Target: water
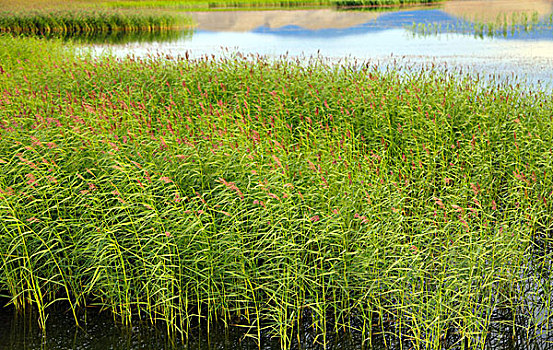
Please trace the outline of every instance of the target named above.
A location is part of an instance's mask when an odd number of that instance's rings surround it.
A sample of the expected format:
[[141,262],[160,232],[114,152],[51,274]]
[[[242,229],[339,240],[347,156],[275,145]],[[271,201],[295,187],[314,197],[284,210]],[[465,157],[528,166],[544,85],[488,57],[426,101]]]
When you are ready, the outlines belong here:
[[[96,309],[91,309],[79,316],[80,326],[76,326],[72,314],[62,310],[51,312],[48,319],[46,335],[38,328],[37,315],[32,312],[18,313],[10,307],[0,307],[0,350],[115,350],[160,349],[229,350],[271,350],[280,348],[279,340],[262,333],[260,346],[248,336],[244,328],[232,327],[226,329],[220,324],[211,325],[208,333],[206,325],[194,327],[187,341],[180,338],[167,337],[162,325],[153,326],[146,322],[137,322],[131,327],[124,327],[113,320],[107,312],[103,313]],[[360,335],[342,334],[329,336],[327,349],[361,350],[367,348],[362,346]],[[293,348],[308,350],[323,349],[322,345],[316,341],[317,336],[307,330],[301,332],[299,339],[294,339]],[[384,349],[383,339],[375,337],[372,349],[378,350]]]
[[[205,326],[198,326],[193,329],[187,342],[177,338],[168,337],[163,329],[163,325],[152,326],[146,322],[137,322],[131,327],[124,327],[114,321],[107,312],[102,313],[95,309],[90,309],[78,316],[80,325],[76,326],[72,314],[66,310],[52,311],[49,316],[46,335],[38,328],[37,315],[32,312],[18,313],[8,307],[0,307],[0,350],[128,350],[149,349],[153,350],[170,349],[203,350],[272,350],[281,348],[279,341],[268,334],[261,334],[261,342],[260,346],[248,337],[243,328],[231,327],[225,330],[221,324],[212,325],[209,334]],[[405,349],[410,348],[408,344],[400,344],[397,338],[373,335],[372,346],[363,345],[361,334],[348,334],[328,335],[326,347],[321,344],[321,338],[309,330],[308,321],[298,337],[294,338],[291,348],[305,350],[372,350]],[[486,342],[486,349],[501,350],[553,350],[553,336],[551,332],[535,331],[513,333],[513,329],[500,326],[500,321],[492,324]],[[450,334],[444,340],[443,349],[463,349],[463,342],[457,334]],[[526,322],[521,319],[517,323],[522,325]],[[498,320],[503,316],[499,315]]]
[[475,1],[449,1],[437,6],[423,6],[398,9],[374,10],[344,10],[328,9],[256,11],[223,11],[190,13],[198,24],[193,33],[183,33],[183,37],[167,41],[131,42],[124,45],[98,45],[94,47],[95,53],[109,50],[120,57],[129,54],[141,56],[160,53],[176,56],[187,54],[192,57],[228,55],[235,52],[276,57],[283,55],[305,57],[321,55],[333,59],[353,58],[385,65],[398,60],[407,65],[423,65],[431,63],[437,66],[477,73],[484,76],[495,75],[505,79],[511,79],[513,75],[528,83],[551,85],[553,81],[553,0],[479,0]]
[[91,309],[79,317],[80,327],[76,326],[71,312],[58,311],[50,313],[46,335],[38,328],[37,315],[30,312],[20,314],[9,308],[2,308],[0,312],[0,350],[105,350],[112,349],[117,350],[156,349],[220,349],[253,350],[257,348],[253,342],[243,339],[243,335],[238,332],[231,333],[216,328],[209,337],[204,329],[196,329],[196,332],[185,346],[182,340],[168,337],[161,326],[155,327],[145,323],[138,323],[130,327],[124,327],[115,322],[108,313],[101,313],[97,310]]

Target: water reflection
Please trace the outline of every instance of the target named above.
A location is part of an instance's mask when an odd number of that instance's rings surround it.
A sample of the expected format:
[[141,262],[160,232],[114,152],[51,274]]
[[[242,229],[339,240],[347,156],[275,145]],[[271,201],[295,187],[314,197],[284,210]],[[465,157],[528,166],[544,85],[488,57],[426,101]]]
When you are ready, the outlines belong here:
[[[404,8],[386,12],[362,11],[307,10],[208,12],[192,14],[198,24],[192,36],[169,42],[136,43],[110,48],[116,55],[124,56],[128,54],[143,55],[161,53],[175,56],[188,54],[191,58],[207,55],[226,55],[230,52],[276,56],[284,55],[304,57],[321,55],[335,59],[349,57],[371,61],[376,64],[387,65],[400,59],[409,64],[429,64],[471,71],[484,76],[491,74],[510,78],[513,74],[532,83],[545,82],[553,85],[553,78],[550,73],[553,62],[553,31],[550,24],[549,6],[553,1],[539,1],[540,7],[523,6],[515,7],[515,1],[502,1],[511,9],[508,16],[523,18],[522,11],[526,9],[539,10],[539,24],[519,25],[511,28],[505,36],[502,26],[492,30],[487,23],[467,20],[467,16],[475,16],[482,12],[482,6],[490,1],[472,1],[477,8],[471,13],[457,1],[452,1],[447,9],[430,7]],[[102,52],[103,46],[96,46],[96,52]],[[526,18],[531,20],[533,15],[529,14]],[[483,31],[492,35],[482,35]]]
[[77,35],[72,34],[72,33],[45,35],[45,37],[59,39],[72,42],[79,44],[115,45],[122,45],[130,43],[138,44],[145,43],[165,42],[165,43],[178,41],[179,40],[188,40],[192,37],[194,29],[188,27],[187,29],[162,31],[142,31],[134,32],[118,31],[97,33],[93,32],[87,33],[80,33]]
[[[247,54],[305,56],[321,55],[333,58],[353,57],[385,64],[402,58],[410,63],[423,64],[431,63],[449,67],[468,68],[482,75],[493,74],[507,76],[516,75],[531,82],[553,82],[550,71],[553,66],[553,0],[473,0],[459,1],[451,0],[437,5],[390,9],[379,11],[339,11],[331,9],[259,11],[201,12],[191,13],[197,25],[193,34],[170,42],[160,39],[154,42],[136,42],[109,49],[117,55],[145,55],[158,53],[196,57],[207,55],[225,55],[232,51]],[[100,53],[104,46],[98,45],[95,50]]]
[[465,19],[475,21],[495,21],[499,18],[505,17],[510,18],[514,15],[524,13],[529,14],[536,13],[541,17],[549,16],[553,11],[553,0],[526,0],[522,1],[502,0],[467,0],[465,1],[446,1],[441,5],[441,9],[446,13],[457,18]]
[[[131,328],[119,326],[108,313],[102,313],[95,309],[90,309],[79,317],[80,327],[76,326],[71,314],[62,310],[50,313],[46,337],[38,328],[37,315],[30,311],[20,314],[8,307],[0,307],[0,349],[19,350],[103,350],[110,349],[125,350],[148,349],[157,350],[161,349],[232,350],[270,350],[280,348],[279,340],[262,332],[260,346],[248,336],[245,328],[233,327],[226,328],[221,324],[212,324],[209,333],[204,325],[195,327],[187,340],[166,335],[162,325],[153,326],[145,322],[137,322]],[[502,314],[500,309],[495,311],[486,341],[486,349],[499,350],[507,349],[518,350],[553,350],[553,338],[550,329],[531,327],[523,309],[518,315]],[[389,328],[384,332],[376,332],[372,335],[371,346],[367,344],[368,338],[359,333],[342,333],[328,335],[326,347],[321,343],[322,338],[314,333],[309,325],[309,319],[305,318],[299,333],[293,337],[289,348],[307,350],[329,350],[333,349],[352,350],[408,349],[413,345],[408,338],[402,340],[392,335],[395,331]],[[443,340],[443,349],[466,349],[467,345],[459,333],[452,331]],[[512,329],[502,325],[501,321],[503,317],[516,318],[517,329]],[[361,328],[362,324],[352,320],[354,326]]]
[[214,12],[203,12],[191,13],[192,17],[197,24],[196,29],[200,31],[225,32],[251,32],[263,28],[274,30],[291,27],[298,28],[302,28],[308,31],[315,31],[327,29],[345,29],[357,27],[374,20],[378,18],[379,12],[372,11],[368,12],[338,11],[330,9],[322,9],[318,10],[295,10],[273,11],[244,11]]

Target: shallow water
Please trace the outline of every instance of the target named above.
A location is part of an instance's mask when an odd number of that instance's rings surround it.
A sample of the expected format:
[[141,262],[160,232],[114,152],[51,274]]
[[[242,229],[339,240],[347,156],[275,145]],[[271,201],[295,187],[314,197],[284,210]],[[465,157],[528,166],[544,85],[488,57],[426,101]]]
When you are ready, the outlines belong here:
[[[207,327],[194,326],[187,340],[168,337],[161,324],[156,327],[144,322],[137,322],[131,327],[123,327],[112,319],[107,312],[100,313],[97,309],[91,309],[78,317],[80,325],[76,326],[72,314],[61,310],[49,313],[46,335],[38,328],[37,315],[31,312],[17,313],[11,308],[2,307],[0,311],[0,350],[81,350],[105,350],[109,349],[120,350],[150,349],[155,350],[168,349],[227,350],[268,350],[281,348],[278,339],[272,338],[267,334],[261,334],[261,342],[260,346],[247,335],[243,328],[231,327],[225,330],[223,326],[216,324],[211,326],[211,330],[207,333]],[[342,334],[337,336],[331,336],[328,340],[326,349],[343,349],[348,350],[365,349],[359,335]],[[293,343],[293,348],[306,350],[324,348],[309,331],[304,331]],[[381,339],[376,338],[373,344],[373,349],[385,349]]]
[[183,37],[169,41],[133,42],[122,45],[98,45],[94,47],[95,52],[109,50],[120,56],[131,54],[141,56],[158,53],[196,57],[207,55],[227,55],[234,52],[272,56],[297,56],[306,57],[320,55],[334,59],[353,58],[387,64],[398,59],[407,64],[433,64],[451,69],[461,68],[484,75],[495,74],[505,79],[515,75],[524,80],[534,83],[542,82],[549,85],[553,83],[553,0],[470,0],[466,1],[449,1],[437,6],[425,6],[379,10],[340,10],[332,9],[300,10],[198,12],[190,14],[198,24],[192,35],[182,33]]
[[[101,313],[94,308],[79,316],[79,326],[76,325],[70,312],[60,310],[49,313],[46,334],[38,328],[37,315],[31,312],[19,313],[8,307],[1,307],[0,312],[0,350],[127,350],[150,349],[154,350],[169,349],[212,350],[271,350],[280,348],[279,340],[267,334],[261,334],[261,342],[259,346],[247,336],[243,328],[231,327],[225,330],[222,325],[213,325],[208,334],[206,327],[193,327],[188,340],[167,337],[162,325],[154,326],[144,323],[137,322],[131,327],[123,327],[111,318],[107,312]],[[401,344],[396,338],[373,335],[372,346],[363,343],[361,334],[348,334],[330,335],[325,346],[321,343],[322,337],[318,337],[308,330],[301,330],[299,337],[294,337],[291,348],[305,350],[363,350],[406,349],[411,347],[408,343]],[[553,350],[553,336],[550,331],[538,330],[514,334],[511,328],[500,327],[499,318],[488,334],[485,349],[496,350]],[[466,346],[458,336],[452,334],[444,339],[443,349],[462,349]],[[520,319],[519,324],[525,323]]]

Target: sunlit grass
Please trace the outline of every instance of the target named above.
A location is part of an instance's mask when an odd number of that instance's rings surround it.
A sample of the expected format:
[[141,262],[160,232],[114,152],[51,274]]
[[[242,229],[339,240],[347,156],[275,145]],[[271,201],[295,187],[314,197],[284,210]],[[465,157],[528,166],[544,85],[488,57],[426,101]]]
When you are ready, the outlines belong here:
[[157,13],[149,14],[140,12],[96,11],[79,10],[77,11],[52,11],[0,12],[0,32],[19,34],[35,34],[84,35],[119,32],[159,32],[168,31],[193,25],[189,18]]
[[219,321],[248,330],[250,336],[259,341],[266,331],[280,339],[282,348],[289,348],[298,325],[308,323],[324,344],[331,333],[342,331],[361,333],[369,344],[373,335],[382,332],[412,348],[441,348],[445,337],[470,348],[484,345],[490,327],[500,323],[528,336],[548,331],[552,285],[548,271],[551,263],[553,140],[551,93],[524,92],[513,86],[482,82],[467,76],[451,76],[428,69],[404,74],[367,65],[329,65],[317,59],[306,62],[235,57],[225,59],[105,58],[78,57],[58,42],[0,37],[0,289],[18,308],[33,307],[39,311],[43,328],[53,305],[64,305],[76,313],[91,304],[110,310],[123,324],[133,324],[135,317],[166,325],[168,333],[186,336],[192,324]]

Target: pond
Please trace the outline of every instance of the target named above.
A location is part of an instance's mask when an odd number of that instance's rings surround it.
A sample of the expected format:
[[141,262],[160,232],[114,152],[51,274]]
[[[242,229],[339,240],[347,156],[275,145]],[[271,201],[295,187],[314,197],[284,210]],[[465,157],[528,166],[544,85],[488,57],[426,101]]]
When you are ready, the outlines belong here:
[[398,8],[376,9],[297,9],[262,11],[218,11],[189,13],[197,24],[193,32],[187,31],[180,36],[142,41],[132,41],[123,45],[96,45],[94,51],[110,50],[118,56],[130,54],[141,56],[158,53],[196,57],[207,55],[228,55],[236,52],[255,55],[305,57],[320,55],[332,59],[353,58],[386,65],[397,61],[409,65],[432,64],[450,69],[461,69],[485,76],[492,74],[509,80],[515,75],[520,79],[533,83],[550,85],[552,81],[551,70],[553,66],[553,0],[518,1],[514,0],[470,0],[466,1],[447,1],[438,5]]

